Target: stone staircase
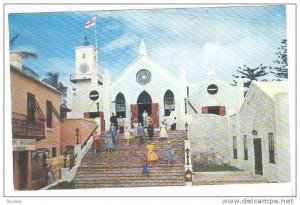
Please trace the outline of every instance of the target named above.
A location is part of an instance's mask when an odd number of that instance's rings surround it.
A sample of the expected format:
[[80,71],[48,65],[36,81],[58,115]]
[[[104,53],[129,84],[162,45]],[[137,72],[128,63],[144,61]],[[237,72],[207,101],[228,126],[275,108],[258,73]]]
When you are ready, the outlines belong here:
[[[139,147],[137,138],[132,140],[130,146],[126,145],[126,141],[122,135],[117,135],[115,150],[109,154],[105,150],[103,137],[101,137],[101,147],[99,155],[95,155],[91,149],[89,151],[82,161],[74,179],[74,182],[76,189],[82,189],[108,187],[134,187],[169,186],[185,186],[185,173],[184,166],[185,158],[184,147],[185,131],[168,131],[168,139],[159,138],[159,132],[154,132],[154,137],[152,142],[155,146],[155,151],[159,159],[154,163],[150,169],[150,175],[146,180],[141,173],[141,166],[147,161],[147,151],[145,147],[149,140],[144,141],[144,146]],[[164,150],[167,141],[171,141],[177,161],[169,167]]]

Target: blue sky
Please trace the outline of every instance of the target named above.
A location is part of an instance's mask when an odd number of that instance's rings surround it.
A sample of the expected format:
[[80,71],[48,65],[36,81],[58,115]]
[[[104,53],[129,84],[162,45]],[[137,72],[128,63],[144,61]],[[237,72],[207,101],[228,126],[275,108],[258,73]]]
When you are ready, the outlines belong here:
[[180,66],[187,68],[188,82],[193,83],[206,79],[209,68],[214,69],[216,74],[228,82],[232,82],[232,74],[236,74],[235,70],[240,66],[246,65],[252,67],[262,64],[267,65],[272,65],[281,40],[286,37],[286,21],[285,6],[259,6],[255,7],[231,7],[209,8],[169,9],[135,10],[129,10],[81,12],[21,13],[9,15],[9,32],[10,38],[18,33],[20,35],[16,42],[14,50],[28,50],[38,54],[38,60],[26,59],[23,64],[31,68],[43,78],[48,71],[60,72],[60,79],[65,85],[70,84],[69,75],[75,72],[75,58],[74,47],[83,44],[84,35],[88,37],[90,43],[94,44],[94,29],[84,30],[84,24],[94,16],[97,16],[97,31],[99,54],[99,73],[102,74],[104,69],[108,69],[112,79],[138,57],[138,48],[142,37],[145,41],[149,56],[158,63],[176,75]]

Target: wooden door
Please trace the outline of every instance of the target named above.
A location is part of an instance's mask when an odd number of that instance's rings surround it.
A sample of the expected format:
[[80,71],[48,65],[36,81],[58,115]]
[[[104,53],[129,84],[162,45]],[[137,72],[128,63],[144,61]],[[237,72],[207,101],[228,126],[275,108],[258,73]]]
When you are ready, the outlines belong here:
[[262,175],[263,175],[263,171],[262,156],[262,152],[261,139],[259,138],[253,140],[254,145],[254,149],[255,165],[255,174]]
[[133,127],[134,120],[138,120],[138,105],[136,104],[131,104],[131,125],[132,129]]
[[153,103],[151,104],[152,116],[152,120],[154,128],[158,128],[159,126],[159,117],[158,113],[159,109],[158,111],[159,108],[158,103]]
[[208,114],[208,107],[202,107],[202,114]]
[[27,171],[28,155],[28,151],[22,151],[20,152],[19,153],[19,186],[20,190],[23,190],[27,188]]
[[104,116],[104,112],[100,112],[100,121],[101,129],[101,133],[105,132],[105,123]]
[[225,116],[226,112],[225,110],[225,106],[220,106],[219,109],[219,113],[221,116]]

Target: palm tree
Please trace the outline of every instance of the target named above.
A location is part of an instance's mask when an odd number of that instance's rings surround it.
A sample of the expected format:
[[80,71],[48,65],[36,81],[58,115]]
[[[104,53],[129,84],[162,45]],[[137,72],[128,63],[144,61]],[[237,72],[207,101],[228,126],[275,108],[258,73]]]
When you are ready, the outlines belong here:
[[58,81],[59,75],[59,73],[58,72],[54,72],[50,71],[51,72],[47,72],[47,77],[42,80],[44,82],[54,87],[60,91],[63,91],[65,89],[64,85],[60,82]]
[[[23,50],[17,51],[15,50],[13,51],[19,53],[22,57],[23,58],[32,58],[36,59],[37,58],[37,54],[29,51],[21,51]],[[17,38],[21,35],[17,34],[16,35],[12,37],[9,41],[10,50],[13,50],[15,45],[15,43],[17,39]]]

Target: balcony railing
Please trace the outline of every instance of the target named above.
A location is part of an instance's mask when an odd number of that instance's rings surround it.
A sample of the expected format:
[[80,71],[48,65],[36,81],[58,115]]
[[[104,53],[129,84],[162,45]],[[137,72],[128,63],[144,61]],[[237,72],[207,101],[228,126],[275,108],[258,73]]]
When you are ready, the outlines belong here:
[[34,121],[35,122],[30,122],[27,120],[27,116],[22,114],[12,112],[12,133],[14,138],[27,138],[41,140],[41,139],[45,139],[45,121],[41,119],[36,118]]
[[[75,85],[77,81],[91,79],[92,75],[90,74],[73,74],[71,75],[70,76],[70,82],[75,83]],[[98,76],[98,83],[99,85],[103,85],[103,79],[100,75],[96,75]]]

